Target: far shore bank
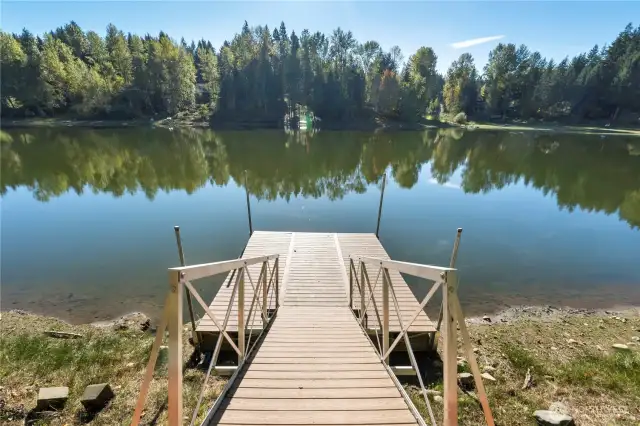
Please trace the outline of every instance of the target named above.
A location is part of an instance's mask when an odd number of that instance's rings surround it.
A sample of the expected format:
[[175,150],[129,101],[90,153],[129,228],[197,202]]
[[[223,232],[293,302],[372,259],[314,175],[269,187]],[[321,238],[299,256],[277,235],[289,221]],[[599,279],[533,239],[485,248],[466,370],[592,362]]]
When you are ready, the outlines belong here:
[[[417,123],[382,120],[355,120],[343,122],[322,122],[317,128],[324,131],[410,131],[451,128],[472,131],[478,130],[520,132],[533,132],[567,134],[583,134],[607,136],[640,136],[640,127],[625,126],[621,127],[607,127],[593,123],[573,125],[557,123],[531,122],[520,120],[507,121],[503,123],[495,122],[470,121],[466,124],[458,124],[435,120],[429,120]],[[101,120],[58,118],[45,118],[2,119],[2,127],[6,129],[13,128],[82,128],[105,129],[155,127],[171,129],[178,128],[194,128],[218,130],[222,131],[245,130],[267,130],[282,129],[276,123],[255,121],[213,122],[184,119],[167,118],[158,120],[142,119],[120,120],[113,120],[107,119]]]

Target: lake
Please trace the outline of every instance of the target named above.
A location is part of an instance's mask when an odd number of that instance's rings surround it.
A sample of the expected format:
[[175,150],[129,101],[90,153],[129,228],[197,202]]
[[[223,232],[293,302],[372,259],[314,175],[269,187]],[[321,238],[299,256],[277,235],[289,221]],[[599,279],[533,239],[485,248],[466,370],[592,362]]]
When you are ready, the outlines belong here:
[[[2,132],[1,159],[2,210],[1,248],[2,309],[21,309],[57,316],[76,323],[106,319],[137,310],[156,317],[168,286],[166,268],[179,264],[173,227],[180,224],[187,263],[201,263],[238,257],[249,236],[245,190],[249,191],[254,229],[280,231],[375,232],[382,177],[387,177],[379,239],[393,259],[447,266],[457,227],[464,228],[457,266],[460,270],[460,295],[467,315],[488,313],[518,304],[546,304],[593,308],[640,304],[640,140],[635,138],[507,132],[463,132],[458,129],[392,133],[328,132],[288,134],[282,131],[217,132],[197,129],[108,129],[96,130],[66,128],[17,130]],[[216,281],[199,285],[209,297],[215,293]],[[423,294],[425,288],[411,281],[415,293]]]

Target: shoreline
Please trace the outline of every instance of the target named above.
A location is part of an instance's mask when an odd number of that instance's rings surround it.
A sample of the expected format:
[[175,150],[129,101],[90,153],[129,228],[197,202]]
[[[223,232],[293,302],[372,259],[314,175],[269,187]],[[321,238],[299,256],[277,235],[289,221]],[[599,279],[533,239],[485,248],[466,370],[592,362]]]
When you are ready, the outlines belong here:
[[[529,132],[538,133],[569,134],[584,134],[588,135],[640,137],[640,127],[603,127],[593,123],[578,124],[578,125],[555,123],[531,123],[516,121],[510,121],[503,123],[485,122],[472,120],[465,124],[456,124],[445,121],[433,120],[414,123],[410,122],[388,121],[378,119],[370,120],[356,120],[346,122],[324,122],[316,130],[327,131],[370,131],[374,132],[397,131],[413,131],[443,129],[457,129],[469,131],[495,131],[519,133]],[[186,128],[209,129],[216,131],[253,130],[272,130],[282,128],[273,123],[255,122],[215,122],[168,118],[151,121],[147,119],[115,120],[106,119],[102,120],[57,118],[26,118],[2,120],[2,129],[59,128],[120,129],[125,128],[162,128],[172,130],[176,128]]]

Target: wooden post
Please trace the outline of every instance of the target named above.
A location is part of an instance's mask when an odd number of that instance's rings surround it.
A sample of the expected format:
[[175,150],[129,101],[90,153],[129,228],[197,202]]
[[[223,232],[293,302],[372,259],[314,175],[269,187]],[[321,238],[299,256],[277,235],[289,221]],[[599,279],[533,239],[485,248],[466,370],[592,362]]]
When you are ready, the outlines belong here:
[[454,318],[453,318],[451,309],[452,305],[450,296],[455,293],[456,279],[456,272],[450,271],[445,274],[445,285],[443,286],[444,336],[443,360],[444,366],[444,426],[457,426],[457,408],[458,404],[457,397],[457,341],[456,336],[457,332]]
[[244,287],[245,267],[243,267],[240,272],[240,276],[238,292],[238,346],[240,353],[238,359],[238,366],[242,362],[245,356],[245,326],[244,311],[245,291]]
[[[457,255],[462,233],[462,228],[458,228],[450,261],[449,267],[454,269],[457,258]],[[441,309],[440,310],[436,327],[436,332],[440,330],[443,317],[444,300],[441,305]],[[434,350],[437,345],[436,337],[436,333],[432,333],[430,345]]]
[[[192,329],[192,336],[195,347],[199,352],[199,346],[198,337],[196,331],[195,318],[193,308],[192,300],[189,292],[185,287],[185,291]],[[180,234],[180,226],[174,226],[174,228],[178,250],[179,258],[181,266],[186,266]]]
[[247,183],[247,170],[245,170],[245,185],[246,199],[248,215],[248,221],[249,225],[250,235],[251,236],[253,232],[252,221],[250,204],[250,200],[248,188]]
[[376,233],[376,238],[380,239],[379,238],[379,232],[381,217],[383,202],[384,193],[386,184],[386,169],[383,178],[381,192],[379,206],[377,222]]
[[183,408],[182,401],[182,295],[182,283],[181,272],[175,271],[169,271],[170,293],[168,297],[168,307],[167,311],[169,335],[168,386],[168,424],[171,426],[178,426],[182,424],[182,412]]
[[[388,350],[389,346],[389,286],[390,284],[387,279],[387,274],[383,272],[382,302],[383,306],[383,320],[382,333],[383,341],[381,354],[386,354]],[[389,358],[388,355],[383,361],[388,364]]]

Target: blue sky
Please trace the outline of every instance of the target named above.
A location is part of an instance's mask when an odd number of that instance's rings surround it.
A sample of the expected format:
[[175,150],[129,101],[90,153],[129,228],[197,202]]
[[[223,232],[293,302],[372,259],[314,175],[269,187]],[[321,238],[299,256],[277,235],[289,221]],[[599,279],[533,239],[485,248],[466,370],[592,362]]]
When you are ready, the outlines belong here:
[[[640,2],[537,1],[533,2],[512,1],[508,2],[406,2],[392,1],[291,1],[287,2],[265,1],[254,2],[242,1],[215,2],[211,1],[45,1],[3,1],[0,20],[3,31],[18,32],[25,26],[35,33],[40,34],[74,20],[85,30],[93,30],[103,34],[109,21],[125,32],[157,34],[161,29],[176,39],[209,39],[216,48],[240,30],[245,19],[252,25],[269,25],[270,29],[284,21],[289,31],[294,30],[299,34],[304,28],[328,34],[338,26],[352,31],[358,41],[377,40],[386,50],[395,44],[400,46],[406,58],[421,46],[431,46],[439,57],[438,69],[443,72],[461,53],[468,52],[473,55],[480,70],[486,62],[488,53],[499,42],[523,43],[546,56],[557,60],[588,50],[595,44],[610,43],[633,17],[640,25]],[[455,48],[451,44],[483,38],[493,38],[487,42],[464,48]]]

